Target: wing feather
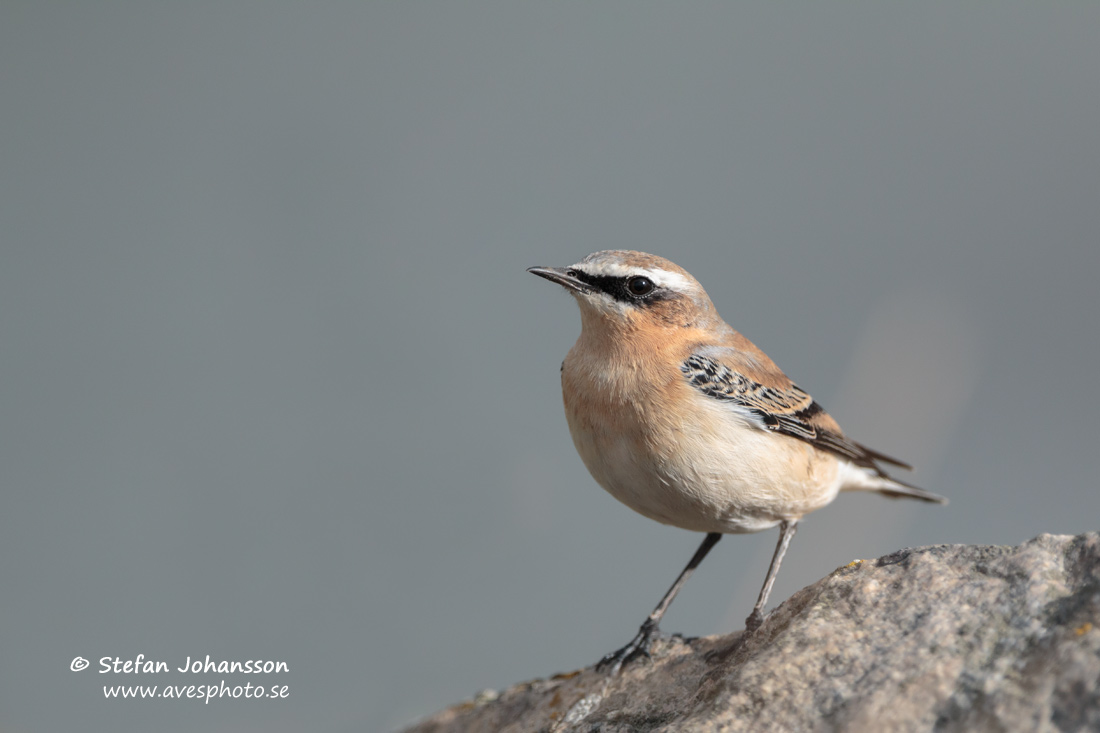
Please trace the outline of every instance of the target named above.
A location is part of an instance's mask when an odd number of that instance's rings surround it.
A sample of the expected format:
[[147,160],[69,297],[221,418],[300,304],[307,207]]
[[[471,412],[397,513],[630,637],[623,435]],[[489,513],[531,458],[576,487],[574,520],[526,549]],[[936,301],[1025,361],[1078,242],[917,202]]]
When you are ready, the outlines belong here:
[[873,461],[880,460],[901,466],[905,464],[868,449],[846,437],[833,420],[811,396],[780,373],[781,379],[771,374],[773,386],[764,385],[731,368],[708,353],[695,352],[680,367],[689,384],[710,397],[726,402],[751,414],[760,427],[799,439],[882,474]]

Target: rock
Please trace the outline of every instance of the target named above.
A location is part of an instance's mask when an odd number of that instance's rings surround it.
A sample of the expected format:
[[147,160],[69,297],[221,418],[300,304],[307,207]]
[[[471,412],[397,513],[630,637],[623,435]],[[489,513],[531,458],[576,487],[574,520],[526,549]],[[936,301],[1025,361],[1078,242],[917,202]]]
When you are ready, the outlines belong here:
[[468,731],[616,733],[630,731],[1100,731],[1100,534],[1090,533],[1075,537],[1044,535],[1017,547],[945,545],[902,550],[876,560],[855,561],[799,592],[778,607],[754,635],[742,640],[742,633],[688,640],[664,638],[653,647],[651,660],[635,660],[616,678],[590,668],[518,685],[499,693],[487,691],[470,701],[451,707],[407,729],[406,733]]

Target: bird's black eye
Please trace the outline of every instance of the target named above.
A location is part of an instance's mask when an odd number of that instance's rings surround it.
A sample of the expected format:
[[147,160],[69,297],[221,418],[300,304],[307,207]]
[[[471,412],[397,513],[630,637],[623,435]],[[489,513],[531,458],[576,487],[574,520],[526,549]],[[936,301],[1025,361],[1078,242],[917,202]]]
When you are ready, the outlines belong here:
[[627,282],[627,289],[633,295],[639,297],[644,296],[652,292],[656,286],[649,278],[642,276],[637,276],[630,278]]
[[574,269],[568,269],[565,274],[569,277],[573,278],[577,278],[579,275],[578,271]]

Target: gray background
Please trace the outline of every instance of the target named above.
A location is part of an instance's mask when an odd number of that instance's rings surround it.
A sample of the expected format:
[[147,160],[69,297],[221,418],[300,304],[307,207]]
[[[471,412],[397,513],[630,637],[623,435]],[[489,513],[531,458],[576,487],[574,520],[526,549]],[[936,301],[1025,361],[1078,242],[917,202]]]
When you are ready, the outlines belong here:
[[[698,276],[727,320],[759,344],[858,439],[919,466],[909,480],[953,498],[947,509],[849,494],[805,521],[772,597],[776,602],[849,560],[925,543],[1019,543],[1039,533],[1097,530],[1097,383],[1100,250],[1100,7],[1095,4],[956,3],[759,5],[602,3],[68,3],[4,1],[0,6],[0,611],[0,729],[7,731],[354,731],[390,729],[486,688],[581,667],[628,639],[700,539],[631,514],[594,485],[574,453],[561,411],[557,367],[580,329],[575,304],[524,267],[570,264],[598,248],[635,248],[665,255]],[[141,654],[179,664],[186,656],[287,661],[290,674],[243,681],[289,684],[288,701],[104,701],[103,684],[216,684],[223,675],[100,676],[96,659]],[[665,618],[668,630],[705,635],[739,629],[764,575],[775,533],[723,541]],[[68,671],[77,654],[94,660],[89,671]]]

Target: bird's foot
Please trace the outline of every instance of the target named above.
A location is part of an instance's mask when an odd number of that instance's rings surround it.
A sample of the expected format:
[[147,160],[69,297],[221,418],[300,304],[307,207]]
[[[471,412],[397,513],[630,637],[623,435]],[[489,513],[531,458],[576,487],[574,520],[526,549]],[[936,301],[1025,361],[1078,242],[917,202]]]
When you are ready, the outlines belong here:
[[609,668],[612,676],[616,675],[625,664],[640,656],[650,657],[650,647],[654,640],[661,635],[657,623],[648,619],[643,624],[634,638],[625,646],[604,656],[595,666],[597,672]]
[[755,609],[746,620],[745,625],[745,635],[746,637],[754,633],[762,624],[764,620],[763,614],[759,609]]
[[746,619],[744,631],[729,645],[715,649],[707,653],[704,658],[708,664],[716,664],[727,660],[735,656],[760,627],[763,623],[764,617],[761,612],[756,610]]

